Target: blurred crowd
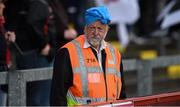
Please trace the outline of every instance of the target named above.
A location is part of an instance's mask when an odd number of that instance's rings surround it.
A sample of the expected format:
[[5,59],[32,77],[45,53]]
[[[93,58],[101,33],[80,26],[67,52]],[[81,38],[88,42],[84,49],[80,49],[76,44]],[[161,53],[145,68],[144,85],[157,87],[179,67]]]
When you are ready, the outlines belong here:
[[[0,18],[0,28],[2,35],[5,35],[8,41],[12,42],[7,44],[7,48],[4,56],[6,57],[6,64],[10,66],[10,69],[20,69],[18,70],[46,67],[52,66],[56,50],[79,35],[83,33],[84,18],[82,17],[86,9],[93,6],[100,5],[105,5],[109,8],[114,20],[112,23],[117,25],[117,35],[119,39],[121,44],[126,48],[128,45],[130,40],[128,36],[132,32],[140,36],[149,34],[156,29],[162,29],[157,27],[170,12],[174,11],[180,7],[179,0],[118,0],[1,0],[0,6],[2,3],[4,7],[0,7],[0,12],[4,10],[4,14],[0,14],[5,20]],[[51,83],[50,79],[45,81],[31,82],[27,84],[27,106],[40,106],[49,105],[49,92]],[[165,16],[158,22],[156,22],[157,15],[161,13],[160,10],[163,10],[171,1],[177,1],[175,6],[172,11],[165,12]],[[7,85],[3,91],[2,85],[1,87],[0,98],[0,105],[6,105],[7,101],[2,99],[7,99]],[[171,27],[171,31],[178,28],[179,24],[175,27]],[[6,35],[14,35],[12,37]],[[162,6],[160,9],[160,3]],[[5,101],[3,104],[1,101]]]

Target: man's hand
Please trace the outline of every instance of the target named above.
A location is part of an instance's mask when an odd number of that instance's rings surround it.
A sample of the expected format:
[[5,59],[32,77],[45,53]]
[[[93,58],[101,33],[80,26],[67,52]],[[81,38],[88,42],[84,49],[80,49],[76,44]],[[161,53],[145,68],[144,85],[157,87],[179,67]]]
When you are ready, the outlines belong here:
[[67,39],[74,39],[77,35],[77,33],[75,29],[71,28],[67,29],[64,31],[64,37]]
[[1,1],[0,6],[0,16],[3,16],[3,11],[5,7],[5,6]]
[[41,54],[44,56],[48,56],[50,51],[50,45],[48,44],[42,49]]
[[14,32],[9,31],[5,33],[5,37],[8,43],[9,42],[15,42],[16,36]]

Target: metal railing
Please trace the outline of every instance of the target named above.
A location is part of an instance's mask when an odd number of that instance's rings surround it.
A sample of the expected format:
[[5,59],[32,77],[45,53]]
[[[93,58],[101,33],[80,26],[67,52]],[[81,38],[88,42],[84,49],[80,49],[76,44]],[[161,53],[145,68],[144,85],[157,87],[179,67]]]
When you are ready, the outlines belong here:
[[[40,69],[36,69],[20,70],[5,72],[0,72],[0,84],[8,84],[8,92],[9,90],[8,97],[8,105],[18,106],[22,106],[26,105],[26,86],[27,82],[51,79],[52,77],[52,68],[42,68]],[[166,66],[180,64],[180,55],[176,56],[165,56],[159,57],[155,59],[149,60],[142,60],[134,59],[124,60],[123,62],[124,66],[124,70],[129,72],[132,71],[137,71],[137,80],[138,78],[137,86],[138,94],[139,96],[150,95],[152,94],[152,74],[153,68],[168,67]]]

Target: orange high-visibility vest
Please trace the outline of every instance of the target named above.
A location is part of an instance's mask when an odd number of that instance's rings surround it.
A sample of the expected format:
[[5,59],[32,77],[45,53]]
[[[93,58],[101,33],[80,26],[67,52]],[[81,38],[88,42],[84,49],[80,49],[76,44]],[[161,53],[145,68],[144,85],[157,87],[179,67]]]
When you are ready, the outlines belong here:
[[[106,55],[106,59],[105,66],[106,66],[105,70],[106,74],[106,79],[103,71],[100,67],[98,61],[92,51],[91,48],[83,48],[84,43],[85,39],[84,35],[79,36],[79,37],[62,47],[67,48],[70,56],[70,59],[73,72],[73,86],[70,87],[68,91],[68,96],[78,103],[85,104],[89,102],[103,102],[107,100],[114,100],[118,99],[120,94],[122,85],[121,81],[120,70],[121,56],[118,50],[114,49],[110,44],[107,44],[107,46],[105,49]],[[106,88],[105,81],[107,84],[107,91]]]

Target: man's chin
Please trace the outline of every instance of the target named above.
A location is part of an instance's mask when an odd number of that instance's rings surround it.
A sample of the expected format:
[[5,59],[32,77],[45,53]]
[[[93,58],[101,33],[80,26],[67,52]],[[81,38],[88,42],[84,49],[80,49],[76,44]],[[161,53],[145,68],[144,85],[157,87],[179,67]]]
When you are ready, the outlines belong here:
[[91,46],[96,47],[97,47],[101,44],[94,43],[91,43]]
[[92,43],[100,43],[101,40],[99,39],[91,39]]

